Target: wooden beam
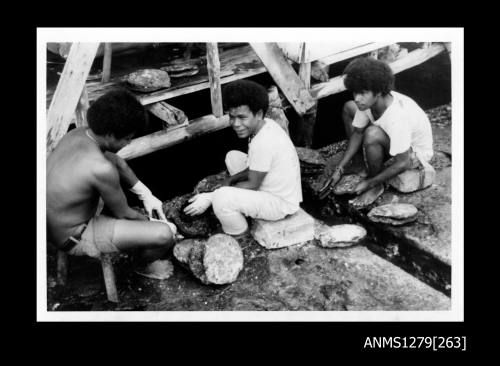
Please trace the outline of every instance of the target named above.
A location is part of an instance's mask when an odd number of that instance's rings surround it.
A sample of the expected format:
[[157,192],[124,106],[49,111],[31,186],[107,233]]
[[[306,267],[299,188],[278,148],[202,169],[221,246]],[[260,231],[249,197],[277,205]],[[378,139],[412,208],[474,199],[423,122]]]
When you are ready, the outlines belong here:
[[[420,64],[437,55],[445,50],[445,45],[435,43],[425,49],[418,49],[411,52],[406,56],[402,58],[389,63],[389,65],[395,74]],[[343,82],[344,74],[330,79],[328,82],[315,84],[311,89],[311,94],[316,100],[334,94],[339,93],[346,90]]]
[[344,60],[374,51],[390,45],[395,42],[375,42],[371,43],[357,47],[341,52],[324,57],[318,59],[328,65]]
[[151,153],[203,135],[212,132],[225,128],[229,126],[229,116],[225,115],[220,118],[218,118],[213,115],[207,115],[191,121],[187,126],[168,131],[166,130],[160,131],[134,139],[131,143],[123,148],[117,154],[125,159],[131,159]]
[[112,51],[112,44],[110,43],[104,43],[104,52],[103,63],[102,78],[102,82],[109,82],[110,80],[111,71]]
[[212,108],[212,114],[219,118],[223,115],[222,96],[221,91],[220,68],[219,52],[218,51],[217,43],[206,43],[207,55],[207,68],[210,87],[211,102]]
[[306,48],[307,46],[305,42],[302,45],[302,53],[300,65],[299,70],[299,77],[300,79],[303,83],[306,89],[310,89],[311,79],[311,62],[305,62],[306,52]]
[[71,48],[47,114],[47,125],[48,129],[47,136],[47,155],[54,149],[61,138],[66,134],[71,120],[74,114],[93,61],[100,43],[74,43]]
[[158,102],[147,106],[146,107],[150,112],[162,120],[166,123],[165,128],[171,128],[176,126],[183,125],[188,123],[187,117],[183,111],[165,102]]
[[77,107],[75,112],[76,116],[76,127],[87,126],[88,126],[87,119],[87,111],[89,107],[89,103],[87,90],[85,86],[84,85],[81,96],[78,102]]
[[276,43],[250,43],[255,52],[259,57],[278,86],[298,114],[302,115],[314,105],[314,101],[309,92],[302,82],[297,74],[288,62],[283,53]]

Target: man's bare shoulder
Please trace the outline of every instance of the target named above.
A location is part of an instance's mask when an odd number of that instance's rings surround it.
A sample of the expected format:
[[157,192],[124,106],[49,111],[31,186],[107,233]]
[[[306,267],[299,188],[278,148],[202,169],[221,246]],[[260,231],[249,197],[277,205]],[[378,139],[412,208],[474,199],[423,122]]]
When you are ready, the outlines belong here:
[[104,180],[117,179],[118,177],[118,172],[116,166],[103,155],[93,157],[89,165],[89,171],[96,179],[100,180]]

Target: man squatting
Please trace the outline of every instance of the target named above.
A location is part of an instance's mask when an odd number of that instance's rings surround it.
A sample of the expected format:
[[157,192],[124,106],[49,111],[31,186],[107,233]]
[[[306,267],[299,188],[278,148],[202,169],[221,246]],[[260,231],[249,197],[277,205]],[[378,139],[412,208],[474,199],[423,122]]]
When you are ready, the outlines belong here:
[[191,204],[185,208],[185,213],[192,215],[201,214],[212,205],[215,215],[221,223],[223,231],[227,234],[239,237],[248,233],[248,224],[245,217],[268,220],[278,220],[298,211],[302,196],[300,169],[299,159],[295,148],[287,133],[273,119],[265,118],[269,103],[268,94],[265,88],[254,82],[246,80],[240,80],[228,84],[223,91],[224,108],[229,115],[230,124],[240,139],[249,139],[248,154],[238,151],[229,151],[226,156],[225,163],[230,176],[224,183],[222,187],[212,192],[199,194],[191,199]]
[[358,152],[362,152],[367,169],[365,175],[366,179],[362,181],[353,189],[358,196],[351,201],[354,206],[363,207],[373,203],[384,191],[384,184],[407,170],[414,169],[424,172],[424,166],[427,170],[433,170],[429,163],[433,155],[433,142],[431,125],[427,116],[414,100],[405,95],[394,91],[394,74],[385,62],[368,57],[361,57],[350,62],[344,71],[345,76],[344,83],[347,90],[353,93],[354,100],[346,103],[343,108],[342,118],[349,141],[347,150],[336,167],[331,159],[326,165],[325,171],[320,179],[320,191],[324,191],[338,182],[344,173],[344,168]]
[[[46,177],[47,181],[47,240],[59,249],[71,255],[87,255],[91,257],[98,257],[103,253],[133,250],[138,273],[153,278],[164,278],[165,262],[161,260],[173,244],[176,231],[175,225],[167,221],[162,210],[162,203],[137,177],[125,161],[115,153],[129,143],[135,134],[143,128],[147,122],[147,112],[132,94],[124,90],[116,90],[108,93],[96,100],[90,107],[87,115],[88,127],[78,127],[67,133],[48,157]],[[122,184],[138,195],[150,217],[155,211],[163,222],[153,221],[130,207],[122,188]],[[100,198],[111,214],[102,214],[98,209]]]

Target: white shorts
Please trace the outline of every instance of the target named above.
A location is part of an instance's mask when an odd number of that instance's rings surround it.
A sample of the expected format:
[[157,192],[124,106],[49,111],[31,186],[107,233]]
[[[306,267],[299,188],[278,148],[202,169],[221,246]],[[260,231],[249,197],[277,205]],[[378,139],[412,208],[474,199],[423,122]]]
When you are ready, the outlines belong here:
[[[279,197],[267,192],[245,189],[234,187],[222,187],[214,191],[212,202],[212,206],[215,214],[221,223],[225,233],[232,235],[240,235],[248,229],[248,225],[245,216],[253,218],[275,221],[283,218],[298,211],[299,207],[288,202]],[[247,155],[239,151],[230,151],[226,156],[226,165],[230,175],[234,175],[242,171],[247,168]]]

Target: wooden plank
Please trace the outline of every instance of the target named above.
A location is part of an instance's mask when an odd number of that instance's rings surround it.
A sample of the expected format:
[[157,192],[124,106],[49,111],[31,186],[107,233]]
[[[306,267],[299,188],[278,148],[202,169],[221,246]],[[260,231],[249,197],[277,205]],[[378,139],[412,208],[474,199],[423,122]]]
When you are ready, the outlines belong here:
[[221,90],[220,69],[220,65],[219,54],[218,50],[217,43],[206,43],[207,53],[207,67],[210,89],[212,112],[216,117],[220,117],[223,115],[222,96]]
[[111,71],[112,53],[112,44],[110,43],[104,43],[104,50],[103,65],[102,78],[102,82],[109,82],[110,80]]
[[191,121],[187,126],[171,130],[166,130],[160,131],[134,139],[131,143],[120,150],[117,154],[125,159],[131,159],[151,153],[197,137],[202,135],[222,129],[229,126],[229,116],[225,115],[220,118],[218,118],[213,115],[207,115]]
[[66,133],[80,97],[97,50],[99,43],[73,43],[66,62],[47,114],[47,125],[48,129],[47,136],[47,154],[49,154],[56,146],[59,141]]
[[87,126],[88,126],[87,119],[87,111],[89,107],[88,95],[86,87],[84,85],[81,96],[78,102],[77,107],[75,112],[76,116],[76,127]]
[[250,44],[265,66],[267,70],[290,103],[298,114],[302,115],[315,104],[311,96],[308,90],[301,81],[299,77],[288,62],[282,52],[276,43],[250,43]]
[[[395,74],[420,64],[437,55],[445,50],[445,45],[435,43],[425,49],[418,49],[411,52],[403,58],[394,61],[388,64]],[[330,79],[328,82],[315,84],[311,89],[311,94],[316,100],[334,94],[339,93],[346,90],[343,82],[344,74]]]
[[[221,73],[221,84],[222,84],[249,77],[266,72],[267,70],[258,57],[249,45],[241,47],[233,48],[220,53]],[[172,79],[172,86],[168,89],[160,90],[152,93],[144,94],[136,94],[143,105],[147,105],[209,88],[208,73],[202,68],[200,68],[200,73],[194,76],[180,80]],[[121,81],[115,80],[108,83],[94,82],[87,82],[90,103],[107,92],[123,86]],[[53,95],[51,91],[47,91],[47,105],[50,104]],[[157,65],[158,68],[163,65]]]
[[377,50],[381,48],[385,47],[394,43],[395,42],[375,42],[364,45],[350,49],[337,53],[321,58],[319,60],[329,65],[335,63],[354,57]]

